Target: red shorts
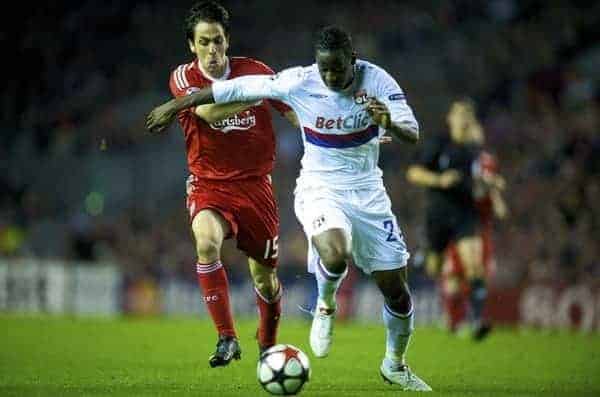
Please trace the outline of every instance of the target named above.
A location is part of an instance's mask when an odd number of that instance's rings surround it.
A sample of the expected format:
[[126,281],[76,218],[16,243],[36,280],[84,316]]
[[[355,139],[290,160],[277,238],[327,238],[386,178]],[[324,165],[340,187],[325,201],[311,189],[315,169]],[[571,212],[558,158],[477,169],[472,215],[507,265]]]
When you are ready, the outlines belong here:
[[187,207],[191,222],[201,210],[210,209],[217,211],[230,224],[231,232],[226,238],[237,237],[237,247],[259,263],[272,267],[277,267],[279,216],[270,178],[267,176],[234,181],[219,181],[201,180],[191,174],[187,181]]

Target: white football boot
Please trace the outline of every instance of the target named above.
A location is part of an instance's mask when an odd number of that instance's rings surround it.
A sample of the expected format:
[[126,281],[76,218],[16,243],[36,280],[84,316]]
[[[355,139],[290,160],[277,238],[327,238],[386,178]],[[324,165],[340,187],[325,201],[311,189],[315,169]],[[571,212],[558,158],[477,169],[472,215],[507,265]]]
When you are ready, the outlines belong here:
[[432,388],[421,379],[413,373],[407,365],[394,365],[388,360],[384,359],[380,368],[380,374],[384,381],[390,384],[399,385],[403,391],[414,391],[425,392],[432,391]]
[[319,299],[314,310],[312,324],[310,332],[310,346],[315,356],[320,358],[328,356],[332,341],[333,326],[335,317],[335,309],[327,309],[323,302]]

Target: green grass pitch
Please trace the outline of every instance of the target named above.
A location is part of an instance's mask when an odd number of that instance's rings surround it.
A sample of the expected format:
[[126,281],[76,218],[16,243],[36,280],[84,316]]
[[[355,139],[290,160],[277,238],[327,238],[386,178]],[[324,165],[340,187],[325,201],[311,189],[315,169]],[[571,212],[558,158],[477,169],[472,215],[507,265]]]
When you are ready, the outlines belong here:
[[[0,396],[220,396],[267,396],[256,380],[257,347],[253,338],[256,324],[254,319],[237,321],[243,352],[242,359],[226,368],[209,369],[207,361],[217,339],[209,321],[172,318],[148,319],[78,319],[32,316],[0,315]],[[413,370],[434,388],[434,396],[600,396],[600,336],[561,332],[497,330],[484,342],[477,344],[469,340],[449,336],[442,330],[431,328],[417,328],[409,350],[408,360]],[[380,324],[337,323],[335,333],[335,342],[329,358],[317,359],[311,355],[307,342],[309,323],[301,320],[285,321],[281,324],[280,341],[298,346],[306,352],[311,360],[312,378],[302,392],[302,396],[391,396],[403,393],[380,381],[378,367],[383,354],[384,332]]]

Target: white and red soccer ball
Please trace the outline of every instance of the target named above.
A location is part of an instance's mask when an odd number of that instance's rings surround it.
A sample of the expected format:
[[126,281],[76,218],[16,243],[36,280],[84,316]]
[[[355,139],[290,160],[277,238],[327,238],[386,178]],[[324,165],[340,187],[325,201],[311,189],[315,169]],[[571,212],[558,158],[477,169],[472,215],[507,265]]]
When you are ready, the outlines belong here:
[[257,377],[259,382],[265,390],[272,394],[279,395],[294,395],[300,392],[305,384],[310,378],[310,364],[307,355],[295,346],[287,344],[278,344],[268,349],[262,353],[259,359],[257,367]]

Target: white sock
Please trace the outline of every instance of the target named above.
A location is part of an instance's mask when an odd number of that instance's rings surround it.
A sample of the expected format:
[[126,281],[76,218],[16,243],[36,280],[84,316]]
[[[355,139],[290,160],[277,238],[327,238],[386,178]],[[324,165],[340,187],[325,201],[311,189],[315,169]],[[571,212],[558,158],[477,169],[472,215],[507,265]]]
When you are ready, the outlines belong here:
[[317,263],[315,274],[317,282],[319,301],[326,306],[326,309],[336,309],[336,293],[343,280],[347,274],[348,270],[347,265],[343,273],[333,273],[327,270],[323,265],[320,258]]
[[386,351],[385,355],[386,359],[391,364],[405,364],[405,355],[410,339],[412,333],[414,329],[414,313],[412,305],[408,314],[402,314],[395,312],[385,303],[382,311],[383,315],[383,319],[386,329]]

